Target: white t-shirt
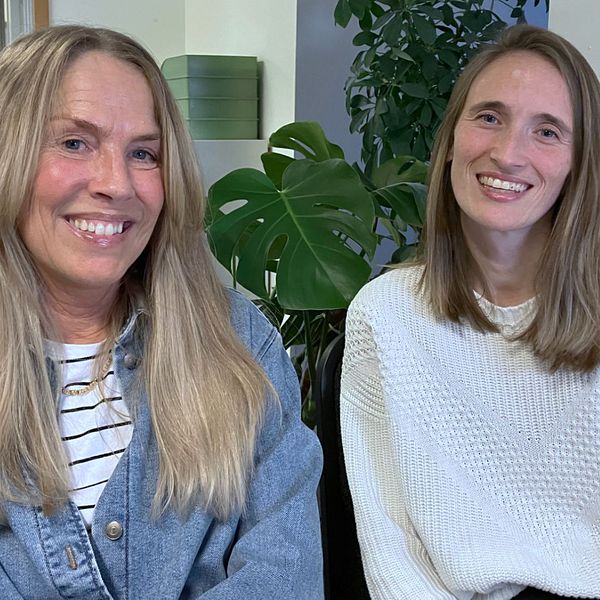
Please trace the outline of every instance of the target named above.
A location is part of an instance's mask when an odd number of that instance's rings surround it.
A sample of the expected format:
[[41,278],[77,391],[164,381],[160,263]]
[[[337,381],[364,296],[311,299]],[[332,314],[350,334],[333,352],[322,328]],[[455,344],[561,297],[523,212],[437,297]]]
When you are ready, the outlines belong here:
[[[114,360],[110,361],[105,371],[101,373],[102,381],[81,395],[71,395],[62,393],[60,401],[59,428],[68,458],[71,475],[70,498],[78,507],[87,528],[90,528],[96,503],[132,437],[133,427],[127,407],[122,397],[114,371]],[[95,377],[94,360],[101,344],[63,344],[49,343],[50,354],[62,368],[62,391],[84,389]]]

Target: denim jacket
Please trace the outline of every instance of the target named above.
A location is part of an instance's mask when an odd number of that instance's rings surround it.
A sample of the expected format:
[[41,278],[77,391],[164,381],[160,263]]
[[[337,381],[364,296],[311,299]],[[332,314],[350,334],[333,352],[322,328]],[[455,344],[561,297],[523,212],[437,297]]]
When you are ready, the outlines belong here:
[[[47,517],[39,507],[2,502],[9,525],[0,527],[0,599],[5,600],[141,600],[200,599],[209,600],[322,599],[322,561],[316,489],[322,466],[321,450],[314,434],[300,422],[297,377],[284,350],[279,335],[254,306],[236,293],[231,293],[232,319],[235,330],[265,371],[279,394],[280,408],[273,406],[267,413],[258,439],[254,472],[245,511],[222,522],[196,507],[186,519],[170,509],[155,521],[150,516],[158,469],[158,454],[147,405],[143,399],[135,420],[133,437],[97,503],[91,531],[88,535],[76,507],[71,503]],[[115,364],[124,399],[131,388],[140,353],[127,330],[115,346]]]

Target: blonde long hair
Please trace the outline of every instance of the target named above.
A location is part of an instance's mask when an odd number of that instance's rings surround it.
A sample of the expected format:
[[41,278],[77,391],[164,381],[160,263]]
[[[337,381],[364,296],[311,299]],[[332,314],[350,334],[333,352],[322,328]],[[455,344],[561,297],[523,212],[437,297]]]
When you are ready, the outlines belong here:
[[135,294],[143,293],[147,314],[137,332],[143,341],[144,353],[140,370],[159,450],[160,467],[154,503],[155,513],[171,505],[183,513],[199,502],[220,519],[243,507],[254,458],[255,441],[271,388],[264,373],[231,329],[228,296],[216,277],[202,231],[205,208],[193,146],[173,98],[160,71],[149,53],[129,37],[106,29],[62,25],[22,37],[0,54],[0,277],[0,461],[0,498],[55,508],[68,498],[69,473],[57,422],[57,390],[51,389],[43,341],[53,330],[44,308],[42,283],[18,233],[19,218],[27,209],[47,125],[53,115],[62,78],[74,59],[88,51],[101,51],[133,65],[144,74],[153,96],[156,118],[161,130],[161,166],[165,197],[164,207],[147,249],[127,273],[110,318],[113,341],[129,316]]
[[535,284],[538,297],[537,313],[528,329],[520,336],[553,371],[562,366],[588,372],[600,364],[600,211],[600,85],[595,74],[583,56],[566,40],[549,31],[526,25],[518,25],[505,30],[496,43],[486,47],[468,64],[455,86],[437,136],[432,158],[426,222],[424,233],[424,256],[425,268],[422,283],[438,316],[457,322],[464,320],[481,331],[497,331],[497,327],[484,316],[472,293],[474,283],[486,284],[485,279],[470,253],[463,237],[459,209],[451,186],[449,157],[454,141],[454,130],[473,82],[493,61],[514,51],[529,51],[547,60],[559,70],[570,91],[574,114],[574,147],[571,170],[553,210],[553,227],[540,262]]

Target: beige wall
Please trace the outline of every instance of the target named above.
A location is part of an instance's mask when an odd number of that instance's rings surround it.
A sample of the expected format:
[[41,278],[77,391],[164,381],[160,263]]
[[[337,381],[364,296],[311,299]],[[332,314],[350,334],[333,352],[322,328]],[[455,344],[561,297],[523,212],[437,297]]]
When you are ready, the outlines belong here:
[[128,34],[140,41],[153,55],[159,64],[167,57],[185,53],[184,25],[185,13],[185,0],[49,0],[49,16],[50,24],[79,23],[96,26],[102,26],[118,30]]
[[600,2],[596,0],[551,0],[549,14],[548,28],[563,36],[576,46],[584,55],[600,77],[600,42],[598,34],[598,27],[600,23]]
[[279,127],[294,120],[295,108],[296,15],[297,0],[186,0],[185,23],[186,54],[221,54],[257,56],[263,64],[261,115],[261,137],[266,138]]
[[277,128],[294,120],[295,106],[296,12],[298,0],[50,0],[50,24],[81,23],[112,28],[128,33],[143,43],[151,52],[160,64],[165,58],[182,54],[220,54],[256,56],[263,64],[261,116],[261,136],[266,138]]

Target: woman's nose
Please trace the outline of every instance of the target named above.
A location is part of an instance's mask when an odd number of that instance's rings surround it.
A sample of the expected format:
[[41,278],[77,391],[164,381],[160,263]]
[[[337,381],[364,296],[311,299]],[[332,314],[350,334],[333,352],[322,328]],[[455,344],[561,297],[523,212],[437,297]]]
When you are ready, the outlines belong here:
[[133,195],[133,187],[130,170],[126,156],[116,149],[106,149],[99,151],[93,160],[92,170],[89,187],[92,195],[107,199],[118,201],[127,200]]
[[491,160],[499,167],[506,170],[520,167],[526,164],[527,156],[527,139],[519,129],[512,127],[508,127],[495,136],[493,145],[490,154]]

